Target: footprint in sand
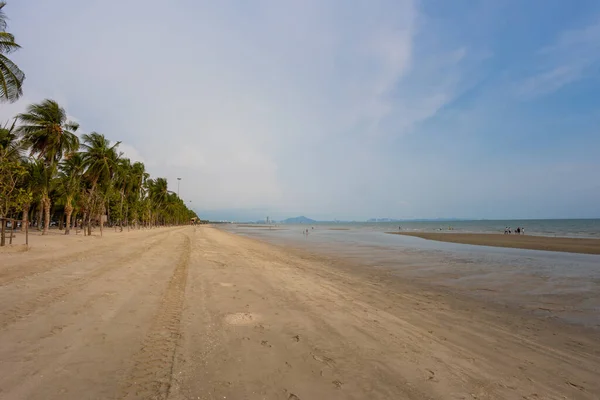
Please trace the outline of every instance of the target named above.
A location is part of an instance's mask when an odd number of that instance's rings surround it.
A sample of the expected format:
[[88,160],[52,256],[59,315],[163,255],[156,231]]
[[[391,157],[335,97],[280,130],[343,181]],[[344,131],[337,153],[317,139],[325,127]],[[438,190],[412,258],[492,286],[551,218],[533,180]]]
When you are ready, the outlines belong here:
[[219,285],[223,287],[232,287],[233,285],[232,283],[220,282]]
[[435,379],[435,372],[429,369],[425,369],[428,373],[428,378],[426,379],[431,380],[438,381],[436,380]]
[[235,313],[233,314],[229,314],[225,316],[225,320],[228,324],[233,325],[249,325],[255,322],[260,320],[260,315],[253,313]]
[[331,367],[331,366],[335,363],[333,359],[330,358],[325,356],[321,356],[314,354],[312,354],[313,359],[326,365]]

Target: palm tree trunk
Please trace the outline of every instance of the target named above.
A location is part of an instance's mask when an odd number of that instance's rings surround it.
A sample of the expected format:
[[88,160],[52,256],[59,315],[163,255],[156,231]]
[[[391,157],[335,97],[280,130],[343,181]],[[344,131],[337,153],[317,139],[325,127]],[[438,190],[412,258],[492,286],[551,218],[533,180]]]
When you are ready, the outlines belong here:
[[46,235],[48,232],[50,224],[50,212],[51,202],[50,198],[46,195],[42,198],[43,209],[44,213],[44,226],[43,230],[42,235]]
[[81,225],[83,232],[84,236],[86,236],[86,227],[85,225],[87,217],[87,211],[84,211],[84,212],[81,224],[82,226]]
[[90,212],[88,216],[87,224],[88,236],[91,236],[91,217],[92,213]]
[[37,227],[38,231],[41,231],[42,229],[42,220],[43,208],[41,200],[40,202],[37,206],[37,211],[38,215],[37,220]]
[[120,222],[119,220],[120,232],[124,231],[123,230],[123,217],[124,219],[123,210],[123,200],[124,196],[123,191],[121,191],[121,195],[120,212]]
[[89,211],[88,218],[87,222],[88,236],[91,236],[91,220],[92,216],[95,212],[96,208],[95,193],[96,188],[97,180],[93,180],[92,187],[89,192]]
[[71,220],[71,216],[73,211],[73,208],[71,204],[69,198],[65,206],[66,221],[65,230],[65,235],[69,235],[70,233]]
[[23,206],[22,211],[22,219],[21,232],[25,232],[26,226],[27,224],[28,226],[29,216],[29,211],[30,205],[29,203],[25,203]]

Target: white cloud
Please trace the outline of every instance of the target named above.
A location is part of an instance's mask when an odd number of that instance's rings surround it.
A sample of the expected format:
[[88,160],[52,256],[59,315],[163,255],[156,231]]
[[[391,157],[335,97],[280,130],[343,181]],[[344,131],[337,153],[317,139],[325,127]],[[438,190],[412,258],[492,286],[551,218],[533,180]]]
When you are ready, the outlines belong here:
[[566,31],[559,35],[555,43],[541,49],[536,56],[537,65],[536,71],[520,83],[516,89],[517,94],[525,98],[532,98],[537,96],[554,92],[567,85],[584,78],[596,62],[600,61],[600,20],[590,25],[580,29]]
[[[362,208],[394,207],[409,204],[403,200],[384,200],[386,180],[395,177],[386,160],[386,140],[409,132],[421,122],[431,118],[471,84],[461,68],[472,62],[468,49],[460,43],[446,46],[431,40],[419,48],[418,39],[436,37],[438,32],[420,29],[418,3],[412,0],[301,2],[261,1],[251,5],[186,1],[175,3],[129,1],[108,9],[103,1],[56,0],[50,8],[44,0],[33,0],[26,6],[11,10],[12,28],[23,47],[18,60],[28,75],[26,90],[57,98],[89,130],[99,131],[112,140],[122,140],[121,149],[133,160],[143,160],[153,175],[167,177],[174,190],[177,177],[182,177],[181,194],[201,208],[253,208],[287,210],[330,210],[353,216]],[[56,37],[61,38],[61,46],[56,46]]]

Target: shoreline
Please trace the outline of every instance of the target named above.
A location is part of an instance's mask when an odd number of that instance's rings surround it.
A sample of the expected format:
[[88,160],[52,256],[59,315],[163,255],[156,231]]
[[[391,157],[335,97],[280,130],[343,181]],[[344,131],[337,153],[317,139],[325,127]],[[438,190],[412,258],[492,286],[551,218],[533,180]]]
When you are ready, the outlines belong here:
[[391,268],[369,268],[345,258],[324,256],[316,252],[292,249],[208,226],[196,226],[109,234],[100,240],[39,236],[29,252],[0,257],[0,358],[12,361],[0,366],[0,385],[6,398],[165,398],[163,382],[174,382],[168,393],[174,398],[195,398],[207,393],[211,398],[322,399],[370,398],[374,399],[407,398],[418,400],[453,397],[464,398],[553,398],[593,399],[600,388],[595,372],[600,368],[600,347],[596,330],[563,323],[552,318],[533,317],[527,312],[466,297],[447,288],[430,286],[396,275]]
[[543,236],[521,235],[511,235],[488,233],[459,233],[409,232],[385,232],[389,234],[408,236],[437,241],[472,245],[537,250],[583,254],[600,254],[600,239],[588,238],[552,237]]

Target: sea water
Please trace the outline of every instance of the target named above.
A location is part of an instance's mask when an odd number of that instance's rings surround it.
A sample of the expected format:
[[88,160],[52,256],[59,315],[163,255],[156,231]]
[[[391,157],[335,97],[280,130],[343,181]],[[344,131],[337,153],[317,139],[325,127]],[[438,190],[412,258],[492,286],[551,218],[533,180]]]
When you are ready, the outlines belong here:
[[526,234],[545,236],[600,238],[600,219],[558,219],[524,220],[452,220],[418,221],[380,222],[379,223],[359,222],[324,223],[316,223],[310,226],[324,226],[332,228],[369,230],[376,231],[395,231],[418,232],[453,231],[467,233],[504,233],[505,228],[510,228],[514,231],[518,227],[524,228]]
[[479,221],[427,222],[291,225],[253,227],[230,224],[222,227],[238,234],[250,236],[269,242],[335,257],[342,262],[368,267],[386,268],[400,277],[424,284],[441,287],[484,300],[513,306],[543,317],[558,318],[568,322],[600,328],[600,255],[580,254],[470,245],[432,241],[415,237],[387,234],[388,231],[398,231],[398,226],[407,231],[433,231],[450,227],[456,232],[498,232],[497,227],[503,232],[505,226],[525,227],[526,233],[575,237],[600,237],[600,220],[562,220],[558,221],[540,220],[519,221]]

